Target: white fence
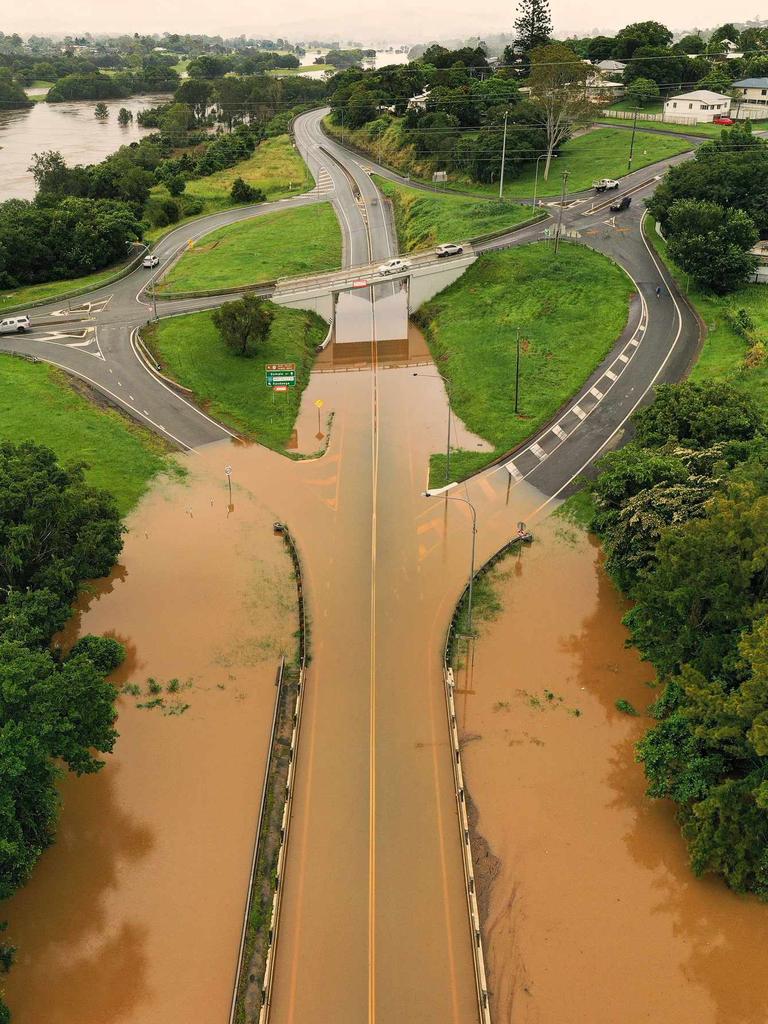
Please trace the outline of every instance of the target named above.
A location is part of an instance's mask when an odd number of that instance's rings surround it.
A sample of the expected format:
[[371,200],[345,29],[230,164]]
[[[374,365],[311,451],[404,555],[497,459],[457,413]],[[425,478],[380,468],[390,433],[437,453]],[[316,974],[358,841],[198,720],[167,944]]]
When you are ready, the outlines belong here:
[[[637,112],[638,120],[660,122],[688,126],[692,126],[701,123],[694,117],[683,115],[668,115],[663,112],[653,113],[645,112],[641,110]],[[633,120],[636,112],[604,108],[601,113],[604,117],[626,120]]]

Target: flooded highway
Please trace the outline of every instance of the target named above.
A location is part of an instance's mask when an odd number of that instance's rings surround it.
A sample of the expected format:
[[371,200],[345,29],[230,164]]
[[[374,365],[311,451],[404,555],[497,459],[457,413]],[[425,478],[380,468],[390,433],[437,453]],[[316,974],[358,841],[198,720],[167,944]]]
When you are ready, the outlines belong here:
[[484,625],[471,668],[459,674],[457,704],[463,735],[465,773],[490,855],[480,857],[491,885],[485,940],[494,1024],[606,1024],[663,1021],[678,1024],[764,1024],[768,999],[768,981],[762,966],[768,933],[766,906],[730,893],[719,880],[693,878],[671,806],[644,798],[644,773],[633,757],[633,746],[649,721],[619,713],[614,701],[626,698],[642,713],[657,693],[647,685],[653,674],[632,649],[624,649],[626,632],[620,621],[626,607],[601,568],[598,547],[582,534],[553,520],[537,525],[535,545],[501,564],[496,591],[503,608],[495,621]]

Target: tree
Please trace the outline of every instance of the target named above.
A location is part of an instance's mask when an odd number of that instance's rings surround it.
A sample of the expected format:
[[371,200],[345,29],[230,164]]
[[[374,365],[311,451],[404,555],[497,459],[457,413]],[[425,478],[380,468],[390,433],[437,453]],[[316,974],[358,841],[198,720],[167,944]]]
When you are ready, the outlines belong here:
[[698,382],[688,380],[677,384],[662,384],[657,387],[654,402],[636,413],[634,419],[637,443],[646,448],[659,448],[672,441],[691,447],[706,448],[723,441],[738,440],[751,440],[767,428],[754,399],[727,382],[707,380]]
[[102,102],[100,102],[95,105],[94,111],[96,118],[100,120],[106,120],[109,116],[109,110],[106,104]]
[[759,235],[754,223],[745,211],[727,208],[716,203],[697,200],[680,200],[671,206],[668,214],[669,234],[668,250],[671,257],[702,286],[720,294],[733,290],[747,281],[756,268],[758,260],[749,251],[757,242]]
[[644,107],[651,103],[659,98],[660,94],[659,86],[654,80],[642,77],[637,77],[632,80],[631,84],[627,87],[626,94],[628,99],[640,107]]
[[636,50],[643,46],[660,47],[668,47],[672,40],[672,32],[665,26],[652,20],[628,25],[616,34],[614,56],[620,60],[633,57]]
[[261,202],[265,200],[266,196],[262,189],[252,186],[244,181],[241,177],[237,177],[233,182],[230,193],[230,197],[233,202],[243,204]]
[[186,181],[182,174],[174,174],[176,175],[171,175],[166,178],[166,186],[171,196],[176,197],[181,196],[184,192],[186,188]]
[[589,66],[581,61],[568,47],[558,43],[534,49],[531,54],[532,66],[528,84],[531,90],[531,98],[541,112],[547,137],[544,179],[548,179],[552,156],[556,148],[569,137],[575,125],[589,117],[593,108],[586,95],[586,83],[591,72]]
[[118,113],[118,122],[121,126],[125,127],[133,121],[133,112],[124,107],[121,107]]
[[263,300],[251,294],[246,294],[241,300],[226,303],[213,312],[213,321],[226,345],[242,356],[255,355],[260,344],[265,341],[269,333],[275,314],[273,307]]
[[515,33],[515,48],[518,55],[522,57],[527,66],[530,53],[535,49],[544,46],[550,42],[552,29],[551,14],[548,0],[519,0],[516,19],[514,23]]
[[673,49],[678,53],[684,55],[697,55],[703,53],[706,47],[704,40],[697,34],[690,34],[685,36],[674,45]]

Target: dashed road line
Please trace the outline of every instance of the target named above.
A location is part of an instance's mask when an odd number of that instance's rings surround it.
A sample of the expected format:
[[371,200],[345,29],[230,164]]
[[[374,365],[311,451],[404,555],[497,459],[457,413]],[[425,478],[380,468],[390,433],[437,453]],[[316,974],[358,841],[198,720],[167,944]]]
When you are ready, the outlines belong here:
[[577,404],[572,407],[571,411],[581,420],[585,419],[587,414],[578,404]]

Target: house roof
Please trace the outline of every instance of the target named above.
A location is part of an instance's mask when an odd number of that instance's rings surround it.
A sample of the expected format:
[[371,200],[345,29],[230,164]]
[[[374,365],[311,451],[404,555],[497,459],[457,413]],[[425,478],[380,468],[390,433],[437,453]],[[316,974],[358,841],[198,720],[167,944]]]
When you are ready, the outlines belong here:
[[670,97],[671,100],[693,100],[707,103],[711,103],[723,101],[729,101],[730,97],[708,90],[700,89]]
[[606,59],[599,62],[596,66],[602,70],[615,71],[623,70],[627,67],[625,63],[611,59]]
[[749,78],[737,81],[732,84],[737,87],[748,88],[756,88],[763,89],[768,88],[768,77],[764,77],[760,78]]

